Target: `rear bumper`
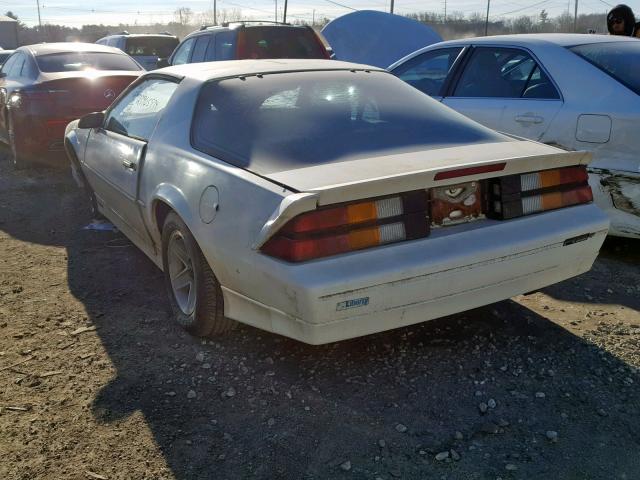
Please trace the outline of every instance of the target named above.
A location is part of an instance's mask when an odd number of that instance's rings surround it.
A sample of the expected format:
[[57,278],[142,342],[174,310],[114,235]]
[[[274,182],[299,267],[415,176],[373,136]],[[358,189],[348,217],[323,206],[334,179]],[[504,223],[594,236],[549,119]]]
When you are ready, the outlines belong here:
[[[427,239],[390,246],[301,265],[280,264],[270,270],[270,279],[263,291],[251,296],[224,287],[225,315],[239,321],[312,344],[321,344],[369,334],[433,319],[485,305],[550,285],[585,272],[590,269],[607,234],[608,219],[595,205],[584,205],[505,222],[488,221],[437,230]],[[581,241],[571,243],[566,241],[580,236]]]

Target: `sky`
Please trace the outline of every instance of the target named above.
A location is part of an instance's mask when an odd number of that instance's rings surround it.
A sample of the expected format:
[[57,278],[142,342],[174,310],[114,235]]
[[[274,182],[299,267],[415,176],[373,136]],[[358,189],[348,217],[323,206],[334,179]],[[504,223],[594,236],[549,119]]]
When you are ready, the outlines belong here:
[[[41,23],[51,23],[79,27],[84,24],[138,24],[165,23],[174,19],[176,8],[189,7],[195,14],[212,9],[213,0],[112,0],[108,2],[102,0],[40,0]],[[389,0],[288,0],[288,20],[299,19],[311,22],[314,14],[316,19],[324,17],[332,19],[350,12],[363,9],[389,11]],[[491,0],[490,16],[494,18],[527,15],[537,16],[543,8],[553,17],[569,10],[573,14],[574,0]],[[284,0],[217,0],[217,9],[241,9],[243,17],[265,20],[273,20],[277,1],[281,17]],[[0,0],[0,12],[13,11],[25,24],[34,25],[38,23],[37,0]],[[395,0],[395,13],[404,14],[419,11],[444,12],[445,0]],[[476,12],[486,13],[487,0],[446,0],[448,12],[461,12],[467,15]],[[579,13],[602,13],[611,8],[615,0],[579,0]],[[630,0],[626,3],[637,13],[640,21],[640,0]]]

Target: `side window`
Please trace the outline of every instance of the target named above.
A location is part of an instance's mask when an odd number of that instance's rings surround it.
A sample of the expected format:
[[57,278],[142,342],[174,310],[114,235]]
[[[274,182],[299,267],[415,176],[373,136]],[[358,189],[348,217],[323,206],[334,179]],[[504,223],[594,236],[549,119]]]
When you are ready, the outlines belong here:
[[558,99],[559,95],[553,85],[531,56],[523,50],[506,48],[482,47],[475,49],[455,89],[453,96],[457,97],[504,98],[537,98]]
[[441,91],[445,81],[455,61],[462,51],[462,47],[442,49],[426,52],[408,61],[395,69],[392,73],[401,79],[424,93],[433,96],[441,95]]
[[23,66],[21,72],[21,77],[28,78],[34,80],[38,77],[38,72],[33,60],[29,58],[26,58]]
[[147,141],[149,139],[163,111],[178,85],[177,83],[167,80],[155,78],[147,80],[139,84],[120,100],[109,113],[105,123],[106,129],[124,135]]
[[8,77],[13,78],[18,78],[22,76],[22,70],[25,64],[26,58],[23,54],[17,54],[16,62],[12,65],[11,69],[8,73]]
[[236,49],[235,47],[236,31],[224,31],[216,34],[215,41],[215,60],[232,60],[236,59]]
[[2,69],[0,71],[5,74],[6,77],[8,77],[10,72],[18,59],[19,55],[21,54],[14,54],[2,65]]
[[179,47],[172,59],[171,64],[176,65],[185,64],[189,62],[190,55],[195,43],[195,38],[191,38],[183,42]]
[[209,35],[202,35],[197,37],[195,44],[193,48],[193,54],[191,58],[191,63],[197,63],[205,61],[205,54],[207,50],[211,36]]

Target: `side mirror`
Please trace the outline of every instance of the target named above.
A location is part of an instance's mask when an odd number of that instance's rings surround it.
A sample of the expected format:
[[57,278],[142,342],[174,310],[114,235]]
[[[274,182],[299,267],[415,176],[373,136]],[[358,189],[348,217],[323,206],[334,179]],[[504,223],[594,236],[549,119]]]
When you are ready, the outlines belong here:
[[104,120],[104,112],[94,112],[85,115],[81,117],[78,124],[78,128],[86,129],[99,128],[103,126]]
[[163,68],[170,66],[169,62],[167,58],[159,58],[157,62],[157,67],[158,69]]

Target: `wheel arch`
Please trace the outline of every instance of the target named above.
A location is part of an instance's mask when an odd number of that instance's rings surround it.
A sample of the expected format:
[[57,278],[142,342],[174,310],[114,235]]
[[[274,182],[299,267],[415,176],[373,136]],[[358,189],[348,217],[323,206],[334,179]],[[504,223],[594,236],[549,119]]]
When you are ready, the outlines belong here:
[[161,236],[164,222],[168,214],[172,212],[176,213],[193,233],[192,223],[193,221],[193,216],[187,200],[183,194],[177,187],[166,183],[158,186],[151,202],[151,218],[154,228],[154,232]]

